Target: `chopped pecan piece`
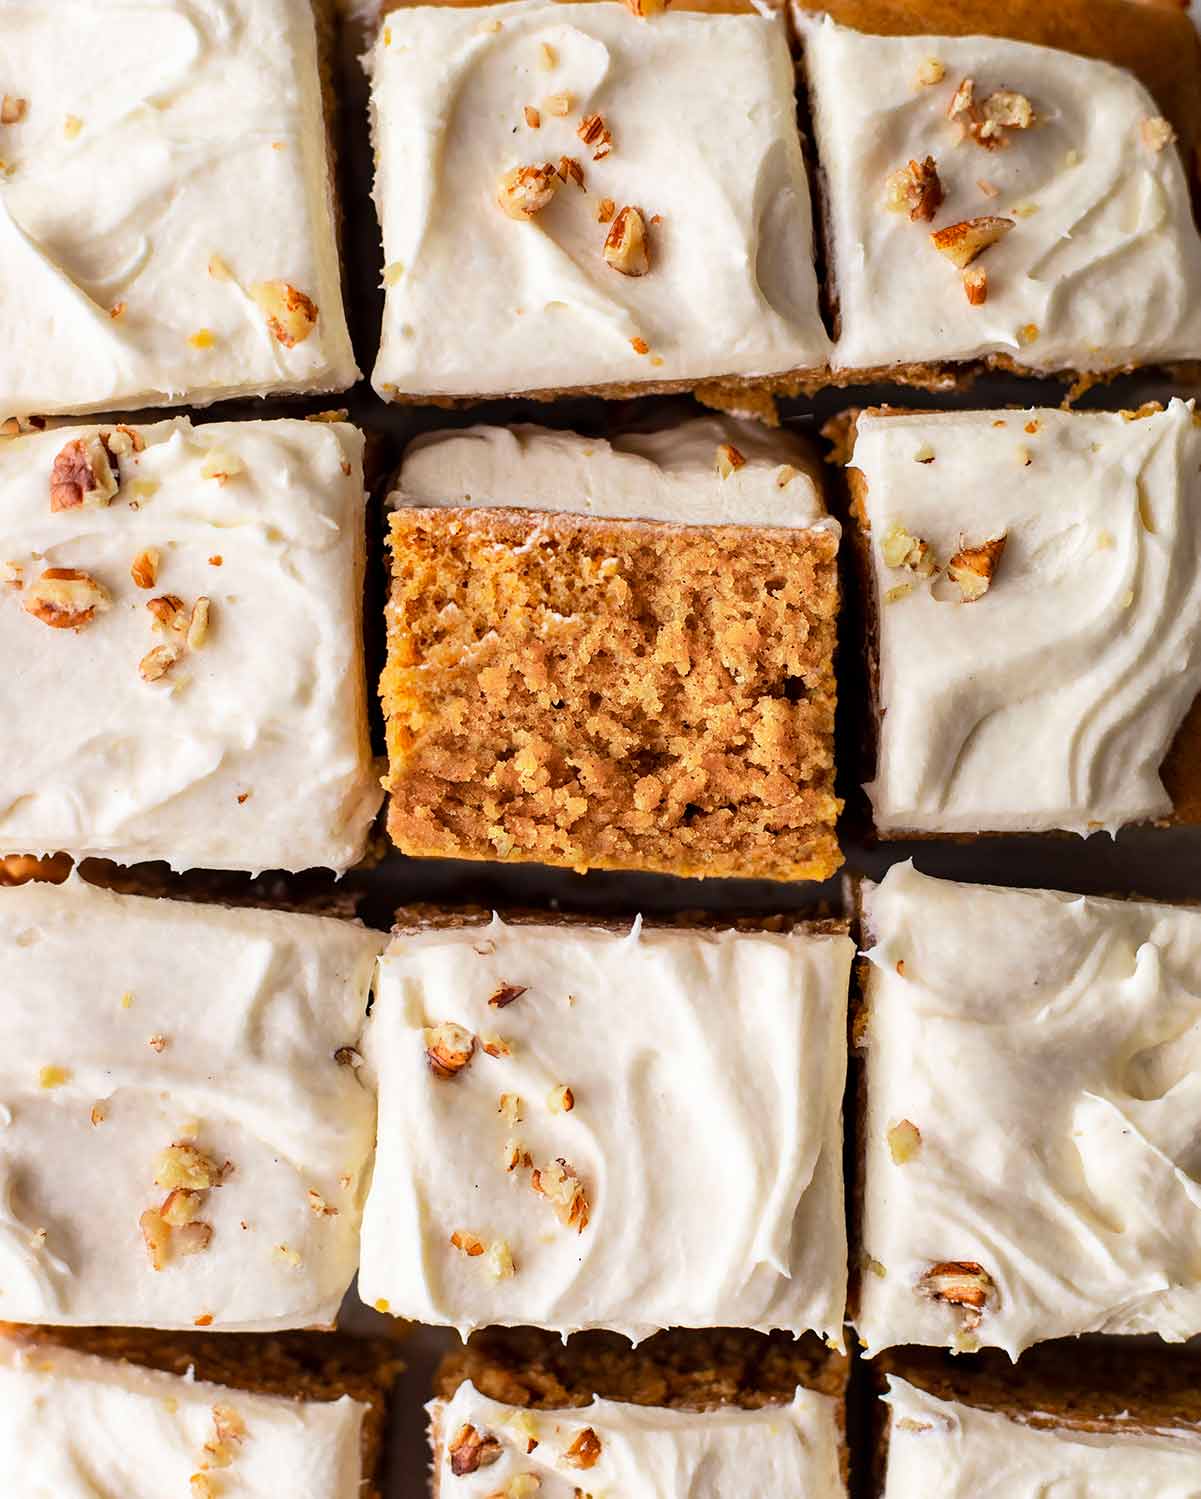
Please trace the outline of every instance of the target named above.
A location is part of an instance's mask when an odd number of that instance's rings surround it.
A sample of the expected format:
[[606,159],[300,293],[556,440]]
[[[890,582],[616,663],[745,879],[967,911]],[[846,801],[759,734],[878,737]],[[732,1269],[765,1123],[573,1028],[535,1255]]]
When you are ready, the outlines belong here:
[[177,634],[186,634],[189,616],[182,599],[178,596],[169,594],[155,597],[147,602],[146,607],[160,628]]
[[155,1162],[154,1180],[157,1185],[168,1190],[182,1188],[191,1191],[206,1191],[220,1183],[222,1170],[195,1146],[185,1141],[177,1141],[161,1152]]
[[211,604],[207,597],[200,596],[193,606],[187,629],[186,641],[189,649],[194,650],[201,648],[207,638],[209,627]]
[[577,134],[584,144],[592,148],[594,161],[604,159],[613,150],[613,137],[602,116],[596,112],[583,116],[577,127]]
[[18,123],[24,119],[27,112],[28,103],[26,99],[5,94],[0,99],[0,125],[10,125]]
[[542,165],[531,165],[515,167],[504,174],[498,183],[497,200],[502,210],[510,217],[517,220],[529,220],[549,204],[557,189],[560,180],[553,165],[546,163]]
[[947,570],[949,578],[959,586],[964,604],[976,601],[988,591],[1006,545],[1007,533],[1003,533],[975,547],[962,546],[950,559]]
[[153,648],[142,657],[138,664],[138,671],[143,680],[149,683],[161,680],[171,670],[181,657],[182,652],[177,645],[160,645]]
[[948,118],[959,125],[964,137],[987,149],[994,149],[1008,144],[1005,131],[1029,129],[1035,122],[1035,112],[1028,98],[1012,89],[999,89],[982,101],[976,101],[974,80],[970,77],[962,80],[956,89],[947,110]]
[[558,117],[565,117],[571,110],[574,102],[572,94],[566,92],[558,92],[547,97],[543,102],[544,107],[549,114]]
[[1140,123],[1140,133],[1145,146],[1154,153],[1159,153],[1177,140],[1176,130],[1167,119],[1161,116],[1145,117]]
[[891,1158],[896,1165],[905,1164],[915,1156],[921,1145],[921,1134],[917,1127],[907,1119],[903,1119],[888,1130],[887,1139]]
[[146,590],[153,588],[156,582],[160,560],[160,554],[157,548],[147,548],[137,554],[130,568],[131,579],[138,588]]
[[603,224],[611,221],[616,210],[616,204],[612,198],[602,198],[597,207],[597,221]]
[[176,1188],[170,1192],[159,1210],[160,1216],[171,1227],[182,1227],[195,1221],[199,1215],[203,1198],[202,1192]]
[[560,157],[557,169],[557,174],[564,183],[569,179],[575,183],[581,190],[586,190],[583,169],[577,159],[565,155]]
[[997,216],[981,216],[953,224],[931,234],[930,239],[935,248],[961,270],[965,268],[982,252],[1002,239],[1016,226],[1014,220]]
[[51,568],[43,571],[39,578],[23,591],[22,606],[26,612],[52,628],[79,630],[90,623],[97,613],[107,611],[111,606],[111,599],[106,589],[86,572],[68,568]]
[[142,1213],[139,1219],[139,1225],[154,1271],[161,1271],[166,1264],[170,1248],[171,1228],[155,1209],[148,1209]]
[[527,105],[523,107],[523,114],[526,125],[532,129],[540,128],[541,122],[540,114],[537,107]]
[[471,1423],[463,1423],[448,1446],[452,1473],[456,1476],[467,1476],[498,1461],[503,1452],[502,1443],[488,1431],[481,1432]]
[[996,1289],[992,1278],[977,1262],[950,1261],[933,1264],[920,1278],[917,1288],[920,1294],[928,1298],[964,1308],[963,1326],[969,1331],[979,1326],[984,1312]]
[[108,451],[99,437],[75,439],[67,443],[55,457],[50,474],[50,510],[54,512],[85,506],[103,507],[116,495],[119,485]]
[[944,193],[934,157],[927,155],[922,162],[912,159],[904,166],[891,173],[886,182],[886,206],[892,212],[908,212],[911,221],[932,221],[944,198]]
[[982,305],[986,302],[988,294],[988,280],[987,271],[981,267],[971,266],[963,272],[963,283],[965,294],[970,305],[977,306]]
[[486,1247],[483,1241],[475,1234],[464,1230],[455,1230],[450,1237],[450,1243],[468,1257],[479,1257],[483,1255]]
[[496,1240],[489,1247],[485,1256],[485,1266],[492,1278],[497,1281],[514,1277],[515,1267],[509,1244],[504,1240]]
[[569,1466],[579,1469],[589,1469],[595,1466],[602,1453],[602,1442],[593,1428],[587,1427],[578,1433],[574,1440],[563,1453],[563,1459]]
[[244,1420],[236,1410],[225,1404],[215,1404],[212,1409],[216,1437],[219,1442],[226,1443],[232,1442],[239,1443],[246,1437],[247,1430]]
[[454,1022],[445,1022],[435,1026],[426,1028],[424,1032],[427,1059],[431,1069],[438,1078],[452,1079],[469,1064],[475,1051],[476,1039],[472,1033]]
[[899,522],[893,524],[882,538],[881,553],[885,565],[891,568],[906,568],[922,576],[929,576],[938,570],[932,551],[928,543],[912,535]]
[[747,463],[744,455],[732,444],[727,442],[718,445],[716,452],[716,466],[718,474],[724,481]]
[[255,284],[250,287],[250,295],[265,316],[269,330],[280,344],[289,348],[303,342],[311,335],[318,321],[319,309],[309,297],[285,281],[275,280]]
[[488,1004],[494,1008],[505,1008],[527,992],[528,986],[519,986],[508,984],[503,984],[489,997]]
[[561,1222],[581,1233],[589,1222],[590,1208],[585,1189],[576,1172],[563,1158],[558,1158],[551,1166],[534,1170],[531,1175],[531,1185],[536,1192],[545,1197],[552,1203]]
[[194,1221],[175,1231],[172,1237],[172,1246],[180,1255],[189,1256],[206,1251],[213,1237],[213,1229],[209,1223],[201,1221]]
[[548,1099],[548,1105],[552,1113],[563,1113],[572,1111],[574,1107],[574,1096],[573,1091],[568,1085],[558,1085],[551,1092]]
[[923,86],[935,86],[944,79],[946,72],[945,64],[937,58],[927,58],[920,64],[917,73],[917,82]]
[[648,273],[650,264],[645,222],[638,208],[627,205],[620,209],[611,225],[603,247],[603,256],[608,265],[624,275],[637,277]]

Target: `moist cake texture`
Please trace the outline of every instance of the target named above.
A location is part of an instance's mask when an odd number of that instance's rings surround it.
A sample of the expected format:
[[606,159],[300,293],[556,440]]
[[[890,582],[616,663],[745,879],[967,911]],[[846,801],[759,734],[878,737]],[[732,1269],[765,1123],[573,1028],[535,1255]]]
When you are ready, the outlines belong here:
[[866,1054],[862,1247],[866,1258],[855,1325],[869,1352],[900,1344],[1001,1348],[1013,1357],[1035,1342],[1089,1332],[1148,1334],[1179,1342],[1201,1330],[1201,1283],[1195,1257],[1201,1081],[1192,1042],[1200,1020],[1201,912],[1190,908],[961,884],[923,877],[908,863],[896,866],[862,900],[869,964],[860,1029]]
[[0,768],[0,852],[98,855],[125,863],[161,859],[178,869],[345,869],[360,858],[381,798],[368,738],[361,618],[365,549],[362,433],[346,423],[287,420],[196,425],[179,417],[143,426],[62,427],[0,441],[0,649],[8,664],[0,680],[5,752]]
[[811,1499],[836,1499],[846,1493],[842,1398],[846,1375],[845,1361],[826,1354],[815,1338],[797,1341],[726,1332],[663,1334],[634,1350],[616,1338],[586,1333],[557,1348],[545,1334],[483,1335],[446,1359],[436,1380],[439,1397],[430,1407],[435,1464],[434,1492],[485,1496],[524,1474],[536,1477],[546,1499],[569,1499],[586,1491],[674,1499],[703,1492],[796,1493]]
[[71,878],[62,886],[34,883],[0,891],[0,1120],[4,1124],[0,1180],[0,1287],[5,1318],[25,1322],[225,1330],[331,1325],[357,1267],[362,1199],[374,1141],[375,1103],[354,1066],[381,937],[352,923],[318,917],[115,895]]
[[207,402],[228,396],[345,390],[358,378],[343,310],[315,14],[309,0],[224,0],[220,6],[169,0],[134,8],[117,0],[90,0],[87,5],[4,5],[0,15],[0,348],[0,418]]
[[[388,13],[368,61],[378,166],[375,193],[383,230],[385,302],[382,343],[372,382],[383,397],[448,397],[632,386],[813,369],[826,365],[829,344],[819,316],[809,193],[796,120],[794,72],[782,15],[669,13],[639,18],[622,4],[518,2],[491,6],[403,6]],[[721,130],[714,130],[712,105],[719,94],[724,104]]]
[[840,806],[833,789],[834,646],[838,603],[837,534],[827,529],[693,528],[520,511],[405,508],[392,516],[393,587],[388,610],[389,657],[380,688],[388,727],[391,837],[406,854],[535,861],[577,868],[638,868],[680,874],[822,880],[842,862],[833,828]]
[[[1176,734],[1201,690],[1201,431],[1192,404],[1173,399],[1167,408],[1135,413],[1045,411],[859,414],[849,467],[873,617],[877,759],[870,795],[877,829],[887,835],[1066,829],[1082,834],[1169,815],[1175,805],[1160,773]],[[1171,787],[1186,809],[1199,772],[1195,752],[1172,766]]]
[[[1021,372],[1111,372],[1140,365],[1201,358],[1201,247],[1189,184],[1195,139],[1181,134],[1197,114],[1175,124],[1136,73],[1098,58],[1002,36],[923,34],[923,5],[905,8],[907,35],[867,34],[894,28],[898,8],[884,4],[874,25],[871,7],[851,5],[863,31],[799,10],[824,188],[828,250],[839,326],[831,361],[836,374],[997,358]],[[1193,91],[1201,74],[1201,47],[1184,19],[1133,7],[1108,6],[1105,18],[1076,17],[1090,41],[1107,21],[1142,31],[1141,44],[1124,51],[1180,53],[1193,58]],[[1005,29],[1003,8],[963,6],[965,30]],[[1042,29],[1071,47],[1075,5]]]
[[579,924],[509,924],[493,921],[397,932],[383,959],[363,1050],[379,1095],[378,1157],[365,1217],[359,1286],[362,1299],[397,1316],[467,1330],[488,1325],[613,1329],[641,1339],[663,1326],[817,1330],[841,1346],[846,1287],[841,1108],[846,1066],[845,1015],[853,943],[830,930],[754,931],[633,928],[620,932]]

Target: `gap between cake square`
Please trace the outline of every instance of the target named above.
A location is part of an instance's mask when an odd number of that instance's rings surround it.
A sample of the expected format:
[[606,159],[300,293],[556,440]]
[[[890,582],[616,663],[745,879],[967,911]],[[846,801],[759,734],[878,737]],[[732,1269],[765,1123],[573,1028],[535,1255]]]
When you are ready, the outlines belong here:
[[703,1486],[714,1493],[803,1494],[808,1499],[843,1499],[848,1465],[845,1404],[847,1360],[828,1351],[813,1335],[797,1340],[729,1330],[663,1333],[634,1348],[615,1335],[579,1334],[563,1344],[548,1334],[491,1332],[477,1335],[463,1351],[448,1355],[437,1374],[430,1413],[434,1495],[481,1499],[496,1494],[538,1494],[541,1499],[572,1499],[586,1493],[654,1494],[657,1499],[686,1499]]
[[1119,0],[1072,0],[1054,5],[943,0],[794,0],[819,167],[828,303],[834,322],[832,383],[890,379],[949,389],[987,366],[1018,374],[1062,376],[1083,385],[1138,366],[1183,366],[1193,375],[1201,358],[1201,245],[1195,208],[1201,199],[1201,45],[1186,11]]
[[411,855],[531,861],[576,868],[628,868],[691,876],[824,879],[839,867],[833,738],[839,527],[826,515],[817,468],[806,445],[749,423],[705,421],[604,441],[528,428],[445,434],[413,444],[391,499],[392,592],[387,612],[389,656],[380,687],[389,735],[390,836]]
[[884,838],[1069,830],[1084,836],[1139,821],[1197,821],[1201,804],[1201,433],[1191,401],[1133,412],[1069,412],[1048,409],[929,413],[870,410],[857,414],[847,446],[854,540],[865,597],[874,752],[867,788],[877,831]]
[[534,918],[522,921],[434,912],[415,920],[404,913],[383,959],[362,1053],[379,1098],[377,1163],[365,1213],[359,1292],[365,1302],[397,1317],[468,1331],[489,1325],[612,1329],[640,1339],[665,1326],[817,1330],[841,1348],[847,1277],[842,1167],[842,1102],[846,1068],[846,1006],[853,947],[842,922],[796,923],[784,917],[736,929]]
[[[566,5],[520,0],[512,4],[399,6],[386,14],[366,63],[371,77],[377,206],[382,224],[385,309],[373,384],[383,399],[448,401],[588,391],[614,397],[727,382],[746,404],[753,391],[821,382],[830,346],[819,312],[809,187],[796,116],[795,75],[784,17],[733,4],[641,16],[613,0]],[[722,127],[714,128],[712,102],[723,99]]]
[[133,9],[116,0],[96,0],[88,6],[7,7],[0,17],[0,159],[0,347],[0,418],[212,402],[227,397],[346,390],[358,377],[343,309],[330,132],[333,5],[327,0],[229,0],[219,8],[170,5]]
[[1201,1084],[1191,1045],[1200,1016],[1195,979],[1201,959],[1201,912],[1190,907],[930,879],[905,862],[862,890],[863,1001],[853,1029],[860,1056],[860,1157],[856,1184],[859,1287],[851,1318],[869,1357],[904,1344],[944,1347],[960,1354],[998,1348],[1014,1360],[1033,1344],[1085,1334],[1149,1335],[1177,1344],[1201,1331],[1201,1285],[1194,1252],[1198,1207],[1196,1142]]
[[163,859],[175,869],[345,869],[361,858],[381,796],[368,736],[362,618],[365,557],[363,435],[346,422],[286,420],[200,424],[178,417],[145,425],[54,427],[0,441],[0,645],[9,663],[0,685],[6,752],[0,771],[0,851],[105,856],[126,864]]
[[389,1405],[400,1366],[389,1344],[362,1338],[228,1335],[220,1339],[106,1329],[80,1331],[0,1325],[0,1469],[12,1493],[74,1494],[98,1469],[110,1491],[133,1495],[178,1495],[183,1499],[219,1499],[231,1493],[256,1499],[380,1499]]
[[71,876],[63,886],[36,882],[0,890],[0,1129],[0,1276],[4,1316],[12,1321],[226,1331],[331,1326],[358,1265],[360,1217],[374,1143],[375,1103],[359,1074],[357,1049],[383,935],[335,918],[114,894]]

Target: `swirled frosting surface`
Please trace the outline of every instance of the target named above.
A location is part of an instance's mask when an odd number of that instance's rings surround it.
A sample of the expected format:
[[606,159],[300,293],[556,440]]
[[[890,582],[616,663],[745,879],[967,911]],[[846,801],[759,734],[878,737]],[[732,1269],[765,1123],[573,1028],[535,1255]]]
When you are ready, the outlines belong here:
[[[119,488],[109,504],[51,510],[51,480],[57,457],[68,444],[113,428],[58,428],[0,443],[0,651],[9,663],[0,680],[6,752],[0,762],[0,850],[101,855],[127,863],[162,858],[178,869],[344,869],[359,859],[381,795],[369,750],[360,622],[364,549],[362,434],[347,424],[292,420],[199,425],[179,418],[133,429],[145,447],[120,459]],[[43,572],[58,567],[84,572],[105,590],[110,604],[77,629],[49,627],[26,607]],[[181,639],[161,630],[148,604],[168,596],[191,611],[200,597],[210,601],[207,635],[156,680],[145,680],[140,665],[152,651]],[[131,573],[136,560],[148,551],[158,555],[153,586],[139,587]]]
[[[484,426],[423,434],[409,443],[398,477],[394,503],[441,506],[476,505],[570,511],[591,515],[646,519],[681,524],[729,524],[837,527],[827,515],[812,451],[790,434],[749,421],[712,414],[661,428],[620,433],[607,440],[525,424]],[[718,468],[719,450],[733,448],[739,466]]]
[[[0,891],[0,1302],[7,1320],[26,1323],[246,1330],[331,1324],[356,1269],[361,1202],[373,1144],[374,1102],[354,1066],[339,1062],[334,1052],[357,1043],[381,938],[355,924],[324,918],[115,895],[73,878],[61,888],[40,883]],[[168,1193],[160,1155],[182,1141],[221,1169],[220,1183],[198,1192],[191,1217],[212,1230],[202,1248],[190,1242],[204,1232],[175,1224],[156,1270],[141,1215],[162,1209]]]
[[889,1376],[885,1399],[890,1409],[887,1466],[882,1499],[926,1499],[935,1493],[942,1499],[1089,1499],[1192,1499],[1201,1484],[1201,1430],[1191,1428],[1141,1429],[1132,1423],[1124,1430],[1118,1417],[1113,1430],[1091,1431],[1061,1427],[1033,1427],[1004,1414],[938,1398],[895,1376]]
[[[1166,359],[1201,358],[1201,249],[1181,150],[1158,134],[1159,108],[1134,75],[1103,62],[999,37],[870,36],[802,15],[817,142],[827,189],[831,257],[841,325],[832,360],[838,370],[1005,355],[1030,371],[1068,369],[1098,371]],[[977,105],[1000,89],[1020,94],[1034,110],[1030,127],[1003,130],[994,149],[960,137],[957,122],[947,118],[956,89],[971,78]],[[985,215],[1008,218],[1015,227],[973,263],[987,273],[987,301],[970,305],[959,269],[931,244],[929,233]],[[930,156],[935,163],[945,198],[928,221],[888,209],[885,202],[890,173]]]
[[[880,829],[937,832],[1066,829],[1082,833],[1168,814],[1172,807],[1158,773],[1178,727],[1201,688],[1201,431],[1191,405],[1174,399],[1166,410],[1133,421],[1119,413],[1048,410],[861,416],[851,465],[863,478],[878,610],[879,757],[869,793]],[[959,548],[1003,536],[1006,543],[986,594],[967,604],[945,570]],[[884,553],[897,527],[927,543],[944,570],[927,578],[888,563]]]
[[[628,1499],[721,1499],[733,1492],[803,1496],[807,1499],[840,1499],[845,1493],[840,1472],[834,1398],[799,1387],[791,1404],[748,1411],[734,1407],[703,1411],[649,1407],[595,1398],[589,1406],[576,1409],[533,1411],[506,1406],[486,1397],[465,1381],[450,1400],[429,1407],[443,1436],[435,1461],[435,1481],[465,1499],[488,1499],[521,1474],[537,1477],[539,1499],[571,1499],[585,1488],[596,1495],[621,1495]],[[449,1446],[465,1423],[500,1440],[499,1460],[468,1474],[454,1474]],[[585,1471],[574,1465],[568,1450],[588,1431],[588,1454],[597,1446],[595,1461]],[[525,1451],[531,1436],[539,1443],[532,1452]]]
[[[361,1430],[365,1407],[347,1397],[328,1402],[297,1400],[249,1392],[54,1347],[0,1342],[0,1470],[11,1494],[32,1499],[96,1499],[116,1492],[124,1499],[158,1499],[189,1494],[192,1475],[205,1472],[218,1499],[310,1499],[358,1499],[362,1488]],[[241,1423],[245,1434],[224,1444],[228,1466],[214,1464],[211,1448],[217,1443],[215,1407],[225,1422]]]
[[1201,1228],[1201,912],[1148,903],[1089,899],[1050,891],[1001,889],[929,879],[902,863],[865,896],[871,970],[866,989],[867,1100],[863,1245],[867,1259],[856,1326],[871,1352],[897,1344],[1000,1347],[1014,1357],[1035,1341],[1089,1332],[1155,1334],[1174,1342],[1201,1332],[1201,1272],[1196,1247]]
[[[507,926],[495,918],[491,924],[397,935],[385,956],[364,1049],[381,1094],[378,1162],[365,1217],[360,1293],[398,1315],[467,1330],[483,1325],[533,1325],[558,1331],[608,1327],[638,1338],[670,1325],[817,1329],[841,1345],[846,1273],[841,1164],[841,1100],[845,1067],[844,1018],[852,945],[847,937],[634,929],[625,934],[576,926]],[[437,1076],[427,1055],[447,1021],[475,1040],[469,1061],[450,1076]]]
[[[818,312],[808,188],[796,124],[793,69],[781,16],[668,13],[646,22],[615,3],[558,4],[521,0],[496,6],[410,6],[390,13],[370,58],[377,165],[376,197],[383,228],[386,296],[382,345],[373,380],[381,394],[479,394],[781,371],[825,364],[829,345]],[[497,182],[515,166],[557,164],[562,156],[578,159],[585,188],[566,180],[548,205],[527,222],[509,218],[497,204]],[[650,270],[628,276],[607,265],[601,251],[610,226],[598,220],[598,204],[638,207],[649,231]],[[597,114],[612,137],[612,152],[598,161],[578,133],[583,118]],[[713,99],[722,100],[721,128],[714,127]]]
[[[24,102],[20,117],[0,130],[0,416],[124,409],[274,392],[344,390],[358,377],[343,310],[313,10],[305,0],[9,0],[0,9],[0,94]],[[273,281],[290,285],[316,305],[316,325],[291,347],[274,336],[252,289]]]

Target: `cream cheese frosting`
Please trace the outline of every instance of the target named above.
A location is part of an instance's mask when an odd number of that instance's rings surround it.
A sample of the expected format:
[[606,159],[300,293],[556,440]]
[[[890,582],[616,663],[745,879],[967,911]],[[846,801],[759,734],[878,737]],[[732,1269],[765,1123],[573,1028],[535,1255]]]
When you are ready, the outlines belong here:
[[[861,415],[851,464],[864,483],[878,611],[878,762],[869,793],[880,830],[938,832],[1065,829],[1082,833],[1169,814],[1172,806],[1158,773],[1172,739],[1201,686],[1201,431],[1191,405],[1174,399],[1166,410],[1133,421],[1119,413],[1058,411]],[[1005,546],[987,592],[969,604],[945,570],[961,546],[977,547],[1004,534]],[[928,545],[943,569],[931,576],[889,563],[898,530]]]
[[[531,1411],[499,1404],[465,1381],[449,1401],[436,1401],[428,1408],[442,1439],[435,1452],[434,1484],[465,1499],[481,1499],[509,1491],[505,1485],[524,1473],[539,1479],[538,1499],[570,1499],[582,1493],[581,1483],[598,1496],[619,1494],[625,1499],[720,1499],[732,1493],[803,1496],[807,1499],[842,1499],[846,1492],[840,1476],[836,1403],[833,1397],[798,1388],[791,1404],[752,1410],[733,1408],[699,1411],[642,1406],[596,1398],[585,1408]],[[454,1474],[449,1446],[465,1423],[500,1440],[501,1452],[498,1460],[469,1474]],[[590,1431],[600,1450],[593,1465],[583,1472],[565,1454],[583,1433]],[[539,1443],[532,1452],[525,1451],[531,1436]]]
[[870,1353],[897,1344],[999,1347],[1014,1357],[1035,1341],[1084,1333],[1157,1334],[1174,1342],[1201,1332],[1201,1276],[1195,1248],[1201,1228],[1201,1070],[1197,1039],[1201,1031],[1201,911],[1138,902],[1089,899],[1051,891],[1003,889],[932,880],[903,863],[864,896],[865,924],[872,941],[866,996],[866,1123],[863,1246],[867,1259],[856,1326]]
[[[405,7],[390,13],[368,58],[377,159],[376,198],[383,230],[386,293],[382,343],[373,381],[379,393],[472,395],[778,372],[826,365],[829,343],[819,316],[809,193],[796,123],[793,70],[782,16],[671,13],[644,21],[610,0],[564,6],[542,0],[495,5]],[[498,182],[512,168],[558,163],[564,156],[578,161],[584,187],[564,179],[549,204],[527,221],[511,218],[497,205]],[[606,198],[614,215],[627,206],[640,210],[649,240],[650,272],[627,275],[607,264],[601,250],[614,222],[597,218]],[[585,143],[578,130],[593,115],[611,138]],[[722,98],[721,128],[713,127],[714,93]]]
[[1195,1428],[1084,1430],[1064,1426],[1036,1428],[1001,1413],[938,1398],[895,1376],[889,1376],[885,1400],[890,1409],[887,1464],[882,1499],[1015,1499],[1046,1499],[1063,1494],[1089,1499],[1193,1499],[1201,1485],[1201,1431]]
[[[43,5],[17,2],[0,6],[0,94],[19,102],[0,136],[0,417],[212,401],[227,396],[346,389],[358,378],[343,310],[314,15],[308,0],[67,0]],[[316,312],[282,328],[294,342],[281,341],[269,327],[275,288],[288,286],[309,300]]]
[[[119,487],[109,503],[53,510],[51,494],[59,455],[114,428],[61,428],[0,441],[0,645],[8,665],[0,680],[5,752],[0,768],[0,850],[100,855],[126,863],[162,858],[178,869],[344,869],[359,859],[381,796],[369,747],[361,627],[364,538],[363,435],[347,424],[293,420],[195,425],[179,418],[118,432],[110,441],[145,445],[116,459]],[[79,629],[52,628],[35,612],[43,575],[54,568],[85,572],[108,599]],[[163,626],[150,605],[176,599],[189,622],[199,599],[210,601],[203,640]],[[137,582],[131,571],[148,553],[158,563]],[[178,657],[157,677],[162,649]]]
[[[354,924],[325,918],[115,895],[73,878],[60,887],[36,883],[0,891],[0,1304],[7,1320],[32,1323],[244,1330],[331,1324],[357,1266],[362,1197],[373,1145],[374,1102],[345,1049],[358,1043],[381,937]],[[198,1156],[219,1172],[217,1181],[166,1206],[177,1172]],[[164,1239],[157,1269],[151,1239]],[[168,1219],[166,1235],[147,1213]],[[199,1166],[194,1185],[213,1176]]]
[[279,1499],[358,1499],[362,1487],[361,1430],[366,1407],[345,1396],[333,1402],[303,1401],[234,1389],[48,1345],[26,1345],[0,1340],[0,1470],[9,1493],[31,1499],[96,1499],[102,1494],[120,1494],[123,1499],[163,1499],[197,1492],[191,1477],[215,1467],[209,1447],[217,1442],[215,1407],[226,1426],[242,1422],[244,1435],[223,1445],[233,1458],[209,1477],[210,1492],[222,1499]]
[[[484,425],[420,435],[408,445],[392,502],[401,505],[514,507],[686,524],[736,524],[836,528],[838,523],[826,516],[815,463],[808,447],[790,434],[767,429],[755,422],[713,415],[692,419],[670,427],[622,433],[607,441],[523,423],[504,428]],[[743,461],[732,468],[729,448]]]
[[846,936],[658,930],[635,925],[625,934],[574,925],[510,925],[492,923],[397,935],[383,958],[364,1050],[380,1099],[378,1162],[365,1214],[360,1295],[397,1316],[469,1330],[482,1325],[534,1325],[558,1332],[608,1327],[638,1339],[667,1325],[815,1329],[841,1345],[847,1274],[841,1160],[845,1006],[853,945]]
[[[1132,74],[1101,61],[1001,37],[870,36],[801,14],[815,131],[825,181],[829,245],[841,324],[831,363],[841,370],[1004,355],[1028,371],[1108,370],[1134,363],[1201,358],[1201,248],[1181,152],[1165,135],[1156,101]],[[1034,109],[1032,126],[1003,130],[994,150],[961,135],[948,110],[963,79],[973,79],[976,105],[1000,90],[1018,93]],[[1007,218],[1013,227],[972,264],[987,273],[987,299],[981,306],[969,304],[958,268],[930,243],[930,233],[979,217]],[[890,174],[932,156],[945,197],[931,218],[917,220],[885,206]]]

